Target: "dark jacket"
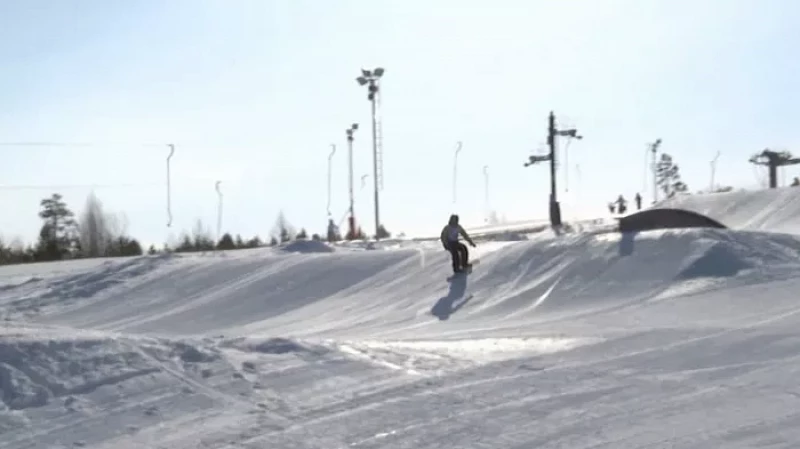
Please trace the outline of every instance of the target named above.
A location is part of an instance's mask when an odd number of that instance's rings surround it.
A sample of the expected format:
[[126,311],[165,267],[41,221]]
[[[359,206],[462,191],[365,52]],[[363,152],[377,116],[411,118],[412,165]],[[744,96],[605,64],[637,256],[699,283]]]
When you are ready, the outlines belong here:
[[461,236],[473,246],[474,246],[474,243],[470,237],[461,225],[457,224],[447,224],[442,230],[440,235],[440,239],[443,245],[447,248],[449,248],[450,244],[458,242],[459,236]]

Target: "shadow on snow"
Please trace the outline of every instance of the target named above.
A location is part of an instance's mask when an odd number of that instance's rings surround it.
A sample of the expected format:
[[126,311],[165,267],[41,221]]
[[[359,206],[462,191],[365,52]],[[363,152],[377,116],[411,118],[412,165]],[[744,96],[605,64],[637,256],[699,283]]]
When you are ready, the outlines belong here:
[[466,291],[468,275],[455,275],[450,282],[450,286],[447,295],[438,300],[431,310],[432,314],[442,320],[447,320],[454,313],[464,306],[468,301],[472,299],[472,295],[464,297]]

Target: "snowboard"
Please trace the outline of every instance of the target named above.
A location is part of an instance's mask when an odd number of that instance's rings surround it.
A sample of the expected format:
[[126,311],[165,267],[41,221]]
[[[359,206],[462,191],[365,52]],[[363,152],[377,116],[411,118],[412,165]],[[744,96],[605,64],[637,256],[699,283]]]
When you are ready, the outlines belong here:
[[473,267],[473,266],[478,264],[480,260],[474,260],[468,264],[465,268],[465,270],[459,273],[454,273],[447,277],[447,281],[449,282],[457,276],[465,276],[472,273]]

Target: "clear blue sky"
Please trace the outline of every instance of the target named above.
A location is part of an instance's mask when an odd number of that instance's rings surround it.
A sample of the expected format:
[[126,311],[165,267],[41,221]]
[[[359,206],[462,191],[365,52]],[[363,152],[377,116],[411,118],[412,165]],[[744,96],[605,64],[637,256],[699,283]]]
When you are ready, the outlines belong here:
[[[323,233],[327,219],[327,158],[332,142],[339,147],[334,159],[332,211],[338,222],[347,208],[347,167],[345,129],[352,121],[361,124],[355,144],[356,190],[372,168],[367,91],[355,82],[361,67],[385,66],[382,108],[385,160],[382,220],[391,231],[412,233],[439,229],[453,209],[462,215],[464,224],[481,224],[484,213],[483,165],[490,166],[490,206],[510,219],[547,217],[548,167],[522,167],[529,153],[544,145],[547,113],[553,108],[565,126],[574,125],[586,138],[569,146],[569,193],[560,177],[565,216],[603,214],[606,203],[621,193],[630,198],[639,190],[651,199],[644,176],[646,143],[662,137],[664,151],[674,155],[692,191],[708,188],[711,158],[721,150],[716,179],[722,184],[751,187],[760,179],[746,158],[769,145],[799,152],[800,56],[797,50],[800,3],[774,0],[647,0],[521,1],[216,0],[136,1],[105,0],[59,1],[0,1],[0,142],[89,142],[94,147],[1,146],[0,186],[103,185],[94,190],[109,210],[126,213],[133,237],[158,244],[201,219],[214,231],[216,224],[215,180],[221,180],[224,197],[223,229],[248,236],[269,234],[280,208],[293,224]],[[38,203],[51,189],[0,188],[0,233],[7,240],[17,236],[31,241],[39,231]],[[166,143],[178,146],[172,165],[172,229],[167,228],[165,173]],[[367,232],[374,230],[370,177],[367,188],[357,194],[356,211]],[[82,210],[89,188],[57,188],[77,213]],[[452,205],[453,150],[461,140],[458,205]],[[787,170],[786,180],[800,173],[800,167]]]

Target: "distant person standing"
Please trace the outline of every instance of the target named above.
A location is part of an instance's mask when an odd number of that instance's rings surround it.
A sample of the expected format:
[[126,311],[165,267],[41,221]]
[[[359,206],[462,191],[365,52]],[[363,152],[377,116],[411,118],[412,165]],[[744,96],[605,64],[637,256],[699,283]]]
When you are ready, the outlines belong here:
[[340,240],[338,225],[337,227],[333,220],[334,219],[329,219],[328,226],[327,234],[327,238],[329,242],[335,242]]
[[642,199],[641,195],[637,192],[635,199],[637,210],[641,210],[642,200]]
[[617,207],[617,212],[620,214],[624,214],[627,210],[627,201],[621,193],[616,201]]

